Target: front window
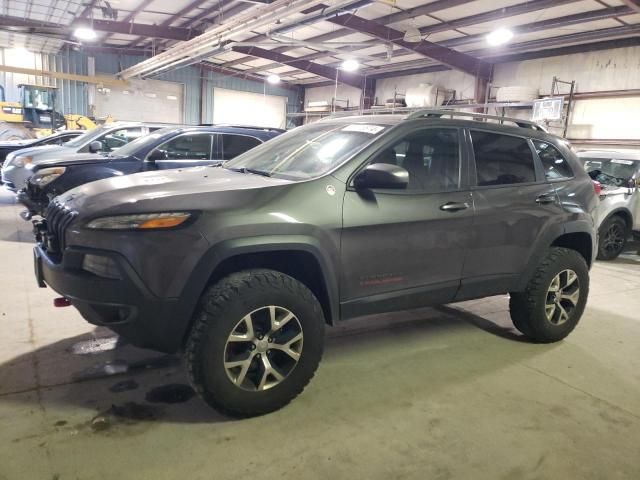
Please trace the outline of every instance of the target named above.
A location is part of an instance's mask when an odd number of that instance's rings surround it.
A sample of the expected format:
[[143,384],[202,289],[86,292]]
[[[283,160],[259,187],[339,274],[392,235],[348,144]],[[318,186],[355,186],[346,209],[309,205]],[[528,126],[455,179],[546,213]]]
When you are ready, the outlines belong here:
[[584,163],[585,169],[591,178],[605,185],[617,187],[623,187],[628,185],[629,181],[640,168],[640,161],[636,160],[630,160],[611,158],[588,158],[580,157]]
[[319,177],[327,173],[382,134],[390,126],[359,123],[350,124],[346,123],[320,122],[298,128],[277,137],[239,156],[225,164],[225,168],[242,171],[249,171],[279,178],[295,180],[305,180]]

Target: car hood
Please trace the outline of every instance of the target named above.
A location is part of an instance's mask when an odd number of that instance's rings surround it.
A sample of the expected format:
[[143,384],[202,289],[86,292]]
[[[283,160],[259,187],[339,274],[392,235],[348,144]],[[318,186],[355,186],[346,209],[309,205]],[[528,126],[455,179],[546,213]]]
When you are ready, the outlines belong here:
[[127,213],[189,210],[200,210],[223,209],[248,201],[253,191],[290,184],[289,180],[270,178],[254,174],[236,172],[224,168],[204,166],[173,170],[146,172],[129,175],[113,177],[83,185],[62,194],[58,199],[65,207],[78,212],[81,217]]
[[101,163],[110,161],[121,157],[109,157],[99,154],[77,153],[67,152],[54,158],[38,160],[36,164],[40,169],[43,168],[74,164]]
[[37,163],[45,159],[58,157],[65,154],[72,153],[76,151],[72,148],[60,145],[45,145],[43,146],[37,146],[25,148],[14,152],[15,156],[30,156],[33,158],[32,163]]

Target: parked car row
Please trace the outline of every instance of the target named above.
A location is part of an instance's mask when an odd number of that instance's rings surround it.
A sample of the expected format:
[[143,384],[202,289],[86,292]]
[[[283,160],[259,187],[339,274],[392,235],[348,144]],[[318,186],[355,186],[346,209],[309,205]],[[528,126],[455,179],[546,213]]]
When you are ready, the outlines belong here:
[[19,150],[9,154],[2,168],[2,181],[7,188],[17,193],[19,201],[27,207],[24,218],[30,218],[34,215],[43,215],[51,199],[70,189],[80,185],[105,178],[131,174],[137,172],[220,164],[280,134],[283,130],[254,127],[228,126],[166,126],[155,124],[115,123],[94,129],[59,147],[45,148],[41,146]]

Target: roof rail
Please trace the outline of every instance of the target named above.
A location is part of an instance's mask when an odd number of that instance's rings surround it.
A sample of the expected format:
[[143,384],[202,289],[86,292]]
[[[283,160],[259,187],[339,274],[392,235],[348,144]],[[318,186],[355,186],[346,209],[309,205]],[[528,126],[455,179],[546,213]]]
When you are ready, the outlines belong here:
[[472,119],[489,120],[487,119],[498,120],[501,124],[505,122],[511,122],[521,128],[527,128],[544,132],[548,131],[542,126],[532,121],[522,119],[503,116],[469,112],[463,112],[451,110],[430,110],[426,109],[413,112],[406,117],[406,119],[411,119],[448,116],[452,117],[468,117]]

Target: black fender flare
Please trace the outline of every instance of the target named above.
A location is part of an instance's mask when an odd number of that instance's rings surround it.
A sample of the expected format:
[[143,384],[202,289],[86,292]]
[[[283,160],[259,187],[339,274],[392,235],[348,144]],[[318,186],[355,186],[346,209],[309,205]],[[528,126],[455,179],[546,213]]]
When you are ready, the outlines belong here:
[[213,245],[203,254],[184,285],[179,299],[188,323],[193,315],[199,299],[207,286],[211,277],[217,268],[226,260],[232,257],[248,254],[283,251],[297,251],[311,254],[318,263],[322,274],[328,297],[330,311],[333,321],[339,319],[339,285],[333,262],[318,240],[313,237],[305,235],[265,235],[259,236],[226,240]]
[[589,235],[591,239],[591,259],[587,263],[592,264],[596,254],[597,248],[597,237],[596,237],[593,224],[584,219],[567,222],[563,224],[553,224],[538,241],[534,253],[530,258],[524,270],[519,277],[516,283],[516,287],[514,291],[524,291],[528,282],[538,267],[541,261],[556,240],[566,234],[581,233]]

